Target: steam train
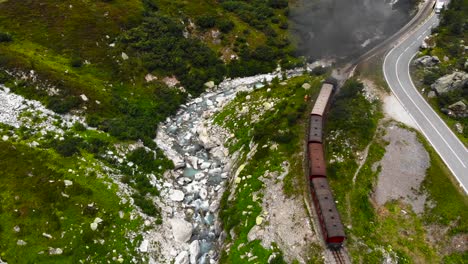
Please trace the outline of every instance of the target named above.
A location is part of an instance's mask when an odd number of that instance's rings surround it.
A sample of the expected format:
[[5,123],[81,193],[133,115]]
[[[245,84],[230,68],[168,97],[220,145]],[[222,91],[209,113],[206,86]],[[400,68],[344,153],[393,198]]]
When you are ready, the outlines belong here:
[[310,124],[308,138],[309,177],[312,196],[320,223],[321,230],[325,241],[328,247],[332,249],[337,249],[341,248],[345,238],[344,228],[335,204],[334,198],[328,183],[326,172],[326,164],[324,156],[323,139],[323,127],[326,113],[330,104],[330,100],[337,85],[335,80],[327,80],[322,85],[320,92],[310,115]]

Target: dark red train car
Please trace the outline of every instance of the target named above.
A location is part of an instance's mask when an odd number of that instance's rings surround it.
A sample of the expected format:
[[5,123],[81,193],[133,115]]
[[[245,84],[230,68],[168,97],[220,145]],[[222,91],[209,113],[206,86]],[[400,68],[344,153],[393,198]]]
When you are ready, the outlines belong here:
[[325,240],[327,244],[330,248],[340,248],[346,236],[345,235],[344,229],[332,195],[331,190],[328,184],[328,180],[325,178],[312,178],[312,195],[314,199],[315,206],[321,223],[322,231]]
[[323,125],[322,120],[322,116],[316,115],[310,115],[310,123],[308,141],[309,143],[313,142],[318,143],[322,143],[322,127]]
[[326,177],[326,166],[325,162],[324,157],[323,147],[321,143],[309,143],[308,145],[309,161],[309,176],[311,179],[317,177]]

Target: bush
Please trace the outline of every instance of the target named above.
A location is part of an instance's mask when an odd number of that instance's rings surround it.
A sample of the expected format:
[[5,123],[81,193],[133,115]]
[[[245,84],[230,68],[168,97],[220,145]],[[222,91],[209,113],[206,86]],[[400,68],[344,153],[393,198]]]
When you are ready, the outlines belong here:
[[216,17],[212,15],[203,15],[197,18],[196,17],[195,23],[200,27],[204,29],[206,29],[214,27],[216,23]]
[[315,67],[311,72],[312,75],[319,76],[325,74],[327,72],[327,68],[326,67],[318,66],[320,67]]
[[1,32],[0,33],[0,43],[3,42],[10,42],[12,41],[12,37],[9,33]]
[[135,203],[143,212],[144,213],[150,216],[157,216],[159,215],[159,211],[158,210],[152,201],[140,195],[136,194],[135,194],[131,197],[133,198]]
[[427,85],[430,85],[434,83],[440,76],[438,73],[435,73],[431,71],[429,71],[424,75],[423,79],[423,83]]
[[81,67],[83,64],[83,62],[81,58],[76,57],[72,59],[70,63],[72,67],[77,68]]
[[74,137],[70,135],[66,135],[63,141],[56,141],[54,145],[56,151],[61,155],[65,157],[69,157],[73,155],[78,152],[80,147],[82,147],[83,141],[81,138]]
[[218,21],[217,25],[220,31],[224,33],[229,33],[233,28],[234,30],[235,25],[231,20],[227,19],[222,19]]
[[55,112],[59,114],[63,114],[68,112],[72,109],[77,107],[81,104],[81,100],[78,97],[74,96],[68,96],[64,98],[54,97],[50,98],[47,104],[47,108],[48,108]]

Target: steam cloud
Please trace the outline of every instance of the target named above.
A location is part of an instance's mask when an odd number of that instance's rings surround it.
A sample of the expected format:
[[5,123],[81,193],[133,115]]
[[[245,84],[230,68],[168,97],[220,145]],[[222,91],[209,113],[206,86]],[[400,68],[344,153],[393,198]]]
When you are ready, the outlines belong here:
[[293,22],[291,29],[298,45],[298,54],[312,59],[325,58],[323,57],[345,59],[351,57],[358,56],[387,37],[400,29],[410,18],[409,14],[416,0],[313,0],[300,0],[298,6],[291,9],[290,18]]

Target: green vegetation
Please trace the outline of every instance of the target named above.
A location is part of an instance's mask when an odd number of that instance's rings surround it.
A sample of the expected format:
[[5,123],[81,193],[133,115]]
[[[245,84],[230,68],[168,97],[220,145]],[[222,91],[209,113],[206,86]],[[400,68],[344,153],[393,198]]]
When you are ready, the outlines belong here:
[[[0,187],[2,191],[0,195],[0,258],[9,263],[77,263],[81,262],[98,263],[114,258],[121,258],[127,262],[137,253],[133,250],[138,246],[139,239],[131,241],[128,234],[139,227],[141,220],[130,220],[131,207],[122,203],[117,194],[116,186],[102,180],[104,173],[91,157],[84,161],[74,157],[62,157],[49,150],[32,148],[20,143],[0,142],[0,165],[2,169],[0,176]],[[103,220],[98,226],[96,231],[91,230],[90,224],[98,217]],[[50,249],[60,248],[64,253],[55,256],[51,256]],[[72,185],[66,186],[66,180],[71,181]],[[22,245],[19,241],[24,241],[27,245]]]
[[[229,140],[228,145],[232,154],[239,151],[240,155],[237,163],[239,167],[233,185],[224,193],[221,203],[220,216],[223,222],[225,231],[228,235],[227,241],[229,246],[228,251],[224,252],[221,258],[221,263],[242,263],[246,261],[245,256],[249,251],[258,257],[255,261],[266,263],[269,257],[275,252],[275,263],[284,263],[278,247],[268,248],[263,248],[258,240],[249,242],[247,238],[248,233],[256,224],[257,218],[265,213],[262,209],[262,202],[266,178],[283,186],[284,195],[301,197],[305,191],[306,185],[302,164],[302,152],[305,127],[310,103],[304,97],[315,98],[320,88],[321,78],[304,75],[289,80],[285,83],[280,84],[278,79],[274,80],[271,84],[250,93],[241,93],[215,117],[215,123],[223,126],[230,130],[235,136]],[[285,160],[289,163],[289,173],[281,180],[274,180],[270,174],[283,173]],[[310,258],[318,262],[320,249],[310,252]],[[312,85],[311,90],[306,90],[301,86],[306,82]],[[249,151],[253,156],[248,159]]]
[[[435,47],[431,47],[422,51],[421,55],[437,56],[441,61],[436,67],[426,68],[417,68],[415,74],[417,78],[421,80],[421,87],[428,91],[430,90],[430,85],[434,83],[438,78],[456,71],[467,71],[468,54],[466,52],[466,43],[468,43],[468,33],[466,23],[468,16],[468,1],[464,0],[455,0],[450,2],[448,8],[442,11],[441,16],[441,22],[439,26],[433,30],[433,36],[428,40],[429,44],[434,44]],[[445,113],[442,113],[441,109],[446,109],[451,105],[459,101],[463,101],[466,105],[468,102],[468,86],[465,85],[462,89],[450,91],[446,93],[440,94],[436,97],[428,99],[431,104],[440,114],[443,117],[450,127],[454,128],[456,123],[460,123],[465,128],[463,133],[455,132],[464,143],[468,144],[468,117],[457,117],[449,116]]]
[[[197,95],[203,91],[205,82],[211,80],[218,82],[225,76],[238,76],[269,72],[275,69],[278,63],[285,67],[295,66],[299,61],[290,55],[292,50],[285,27],[275,24],[269,26],[271,20],[287,24],[287,1],[232,1],[219,3],[213,0],[187,1],[122,0],[85,2],[77,0],[58,3],[52,0],[40,2],[28,1],[0,1],[0,80],[25,97],[39,100],[58,113],[65,113],[75,109],[83,109],[90,124],[103,130],[120,139],[141,139],[146,141],[153,137],[157,123],[174,113],[178,106],[184,102],[187,94]],[[145,82],[145,76],[149,73],[160,80],[175,76],[174,82],[186,89],[169,88],[161,81]],[[247,9],[258,18],[247,22],[244,14],[237,6]],[[212,37],[212,30],[220,30],[216,37]],[[232,10],[223,8],[228,4],[236,9]],[[7,74],[2,70],[13,70],[13,75]],[[90,101],[80,100],[83,93]],[[22,79],[25,74],[31,76]]]

